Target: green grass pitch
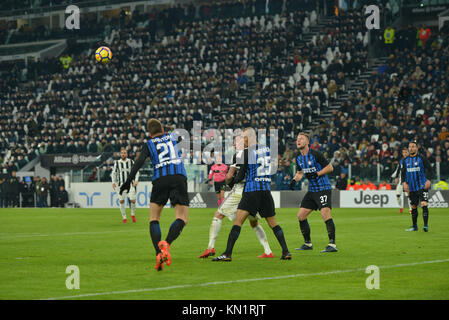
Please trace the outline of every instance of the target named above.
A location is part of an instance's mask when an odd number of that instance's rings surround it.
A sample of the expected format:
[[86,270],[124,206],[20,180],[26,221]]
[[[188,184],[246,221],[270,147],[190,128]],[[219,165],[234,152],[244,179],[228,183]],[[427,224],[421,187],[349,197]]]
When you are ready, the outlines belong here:
[[[0,209],[0,299],[187,299],[381,299],[449,299],[449,209],[430,209],[430,232],[422,232],[422,213],[419,209],[419,232],[404,232],[411,223],[408,213],[398,214],[398,209],[333,209],[333,216],[336,226],[337,253],[320,253],[327,243],[327,231],[318,212],[311,213],[309,220],[314,250],[306,252],[295,251],[303,242],[296,216],[297,209],[277,209],[277,219],[283,230],[293,258],[289,261],[280,261],[280,248],[272,232],[263,220],[263,225],[276,259],[257,259],[263,250],[249,224],[245,223],[234,249],[233,262],[214,262],[197,258],[207,246],[210,223],[214,209],[191,209],[188,224],[172,246],[172,264],[159,273],[154,270],[155,256],[148,230],[148,209],[137,209],[137,223],[122,224],[119,209]],[[366,285],[367,275],[365,268],[373,264],[380,268],[380,289],[367,290]],[[66,289],[66,268],[70,265],[78,265],[80,274],[80,289]],[[216,246],[217,254],[223,253],[232,223],[225,218]],[[173,209],[164,209],[161,220],[163,240],[174,217]]]

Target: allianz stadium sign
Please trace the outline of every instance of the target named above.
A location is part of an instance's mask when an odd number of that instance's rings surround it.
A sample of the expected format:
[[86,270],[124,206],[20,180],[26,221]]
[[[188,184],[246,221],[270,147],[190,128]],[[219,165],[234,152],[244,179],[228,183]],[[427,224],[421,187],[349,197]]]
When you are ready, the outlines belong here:
[[41,165],[44,167],[64,167],[71,166],[69,167],[77,166],[81,167],[97,162],[101,154],[54,154],[52,155],[41,155]]

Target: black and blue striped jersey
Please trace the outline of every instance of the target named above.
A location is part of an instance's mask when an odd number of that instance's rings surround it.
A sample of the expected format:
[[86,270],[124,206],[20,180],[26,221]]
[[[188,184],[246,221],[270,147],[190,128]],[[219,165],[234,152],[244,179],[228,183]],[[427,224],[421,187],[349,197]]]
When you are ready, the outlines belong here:
[[[299,154],[296,159],[297,170],[306,173],[318,172],[328,165],[329,163],[320,152],[313,149],[309,149],[309,152],[305,155]],[[332,188],[331,184],[327,175],[324,175],[308,181],[309,183],[308,190],[311,192],[317,192],[327,190],[331,190]]]
[[163,134],[147,141],[147,147],[149,151],[149,155],[153,165],[153,181],[161,177],[172,175],[182,175],[187,176],[181,156],[181,151],[177,147],[177,142],[171,134]]
[[265,191],[271,191],[271,159],[269,146],[255,146],[244,150],[244,162],[239,171],[235,180],[236,184],[244,179],[245,183],[244,192]]
[[171,134],[165,134],[152,138],[142,145],[140,154],[133,166],[126,182],[132,181],[140,168],[142,167],[146,159],[150,156],[153,166],[153,181],[159,179],[160,177],[172,175],[184,175],[187,179],[187,176],[181,156],[181,150],[178,150],[177,146],[177,142]]
[[432,179],[432,168],[430,164],[427,159],[419,155],[411,156],[404,159],[401,172],[402,182],[407,182],[410,192],[416,191],[423,190],[425,186],[426,181]]

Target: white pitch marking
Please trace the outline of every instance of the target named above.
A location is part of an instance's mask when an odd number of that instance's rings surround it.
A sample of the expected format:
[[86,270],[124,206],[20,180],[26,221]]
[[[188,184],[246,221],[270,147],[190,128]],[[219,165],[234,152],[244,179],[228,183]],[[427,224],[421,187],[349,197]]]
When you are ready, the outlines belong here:
[[[366,267],[359,268],[324,272],[301,274],[296,274],[272,277],[246,279],[212,282],[200,284],[190,284],[173,286],[154,288],[146,288],[129,290],[105,292],[83,294],[42,299],[40,300],[57,300],[78,298],[109,295],[123,294],[144,292],[159,291],[197,287],[203,287],[227,284],[264,281],[269,280],[278,280],[292,278],[316,276],[323,276],[335,274],[346,273],[361,271],[365,271]],[[380,266],[379,269],[385,269],[405,267],[418,265],[449,262],[449,259],[444,259],[440,260],[436,260],[408,263],[399,264],[387,266]]]

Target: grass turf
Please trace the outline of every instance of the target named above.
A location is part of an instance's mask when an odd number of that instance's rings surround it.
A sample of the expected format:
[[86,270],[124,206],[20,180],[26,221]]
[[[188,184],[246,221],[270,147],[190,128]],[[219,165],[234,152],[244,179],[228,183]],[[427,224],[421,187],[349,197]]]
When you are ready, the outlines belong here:
[[[154,271],[155,257],[148,230],[148,209],[137,210],[137,223],[122,224],[119,209],[0,209],[0,299],[35,299],[58,298],[81,299],[306,299],[449,299],[449,278],[447,271],[449,264],[449,213],[447,209],[430,209],[430,232],[422,232],[422,218],[420,209],[419,232],[404,232],[411,222],[408,214],[398,214],[397,209],[334,209],[332,213],[335,221],[338,253],[319,253],[327,245],[327,231],[318,212],[311,213],[309,220],[314,250],[303,252],[294,250],[303,243],[296,216],[297,209],[277,209],[277,219],[284,232],[292,257],[291,261],[279,261],[281,252],[275,236],[263,220],[262,224],[275,255],[275,259],[257,259],[263,250],[254,233],[246,222],[235,245],[232,262],[214,262],[197,258],[207,246],[210,223],[214,209],[191,209],[188,224],[173,245],[171,251],[173,262],[161,272]],[[380,290],[367,290],[365,283],[368,276],[364,269],[370,265],[380,266]],[[74,264],[80,269],[80,290],[66,289],[66,267]],[[217,255],[224,251],[232,223],[225,217],[216,245]],[[173,209],[164,209],[161,220],[162,235],[164,239],[174,218]]]

